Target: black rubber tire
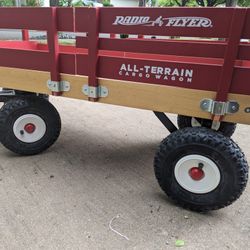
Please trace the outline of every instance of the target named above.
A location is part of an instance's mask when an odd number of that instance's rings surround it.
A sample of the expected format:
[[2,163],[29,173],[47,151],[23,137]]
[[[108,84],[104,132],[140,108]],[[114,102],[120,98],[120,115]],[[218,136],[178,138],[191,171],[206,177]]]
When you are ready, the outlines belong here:
[[[4,102],[4,103],[10,100],[11,99],[19,97],[38,97],[43,98],[48,101],[49,101],[49,95],[45,94],[42,94],[30,92],[25,91],[15,90],[15,95],[13,96],[0,96],[0,102]],[[2,90],[11,90],[13,89],[6,88],[2,88]]]
[[[36,97],[21,97],[12,99],[5,103],[0,112],[0,140],[3,145],[8,149],[13,152],[22,155],[32,155],[40,153],[50,147],[58,138],[60,134],[61,128],[61,120],[59,114],[53,105],[44,98]],[[32,114],[37,115],[42,118],[46,125],[46,131],[43,137],[39,140],[35,142],[31,143],[27,143],[19,140],[15,135],[13,131],[13,126],[16,120],[21,116],[27,114]]]
[[[224,136],[229,137],[231,137],[235,131],[236,129],[237,124],[228,122],[221,122],[219,127],[218,132],[221,132]],[[181,129],[188,127],[192,127],[192,121],[191,123],[192,117],[180,115],[178,115],[177,120],[178,127]],[[202,127],[211,128],[212,126],[212,120],[200,118],[195,118],[201,125]]]
[[[248,165],[243,153],[236,143],[234,143],[231,139],[209,129],[203,128],[185,128],[171,134],[165,139],[161,143],[154,160],[154,166],[155,174],[160,186],[166,194],[181,206],[188,209],[201,212],[219,209],[229,205],[239,198],[246,186],[248,178]],[[191,192],[183,188],[177,181],[175,177],[174,170],[177,162],[183,157],[192,154],[198,154],[206,157],[213,161],[217,166],[220,172],[221,177],[219,185],[213,190],[204,194],[199,194]]]

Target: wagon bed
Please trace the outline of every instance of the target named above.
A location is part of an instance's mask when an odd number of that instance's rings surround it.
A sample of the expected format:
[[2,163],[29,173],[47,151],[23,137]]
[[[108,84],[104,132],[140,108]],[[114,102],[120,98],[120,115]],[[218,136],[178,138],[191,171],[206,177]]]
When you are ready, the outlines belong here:
[[[250,88],[248,82],[250,78],[250,43],[241,39],[250,39],[250,9],[218,8],[104,8],[97,9],[89,8],[0,8],[0,28],[7,29],[23,29],[23,41],[0,41],[0,85],[3,87],[81,99],[145,109],[208,118],[212,115],[201,109],[200,104],[203,99],[209,99],[222,102],[233,101],[237,102],[240,110],[230,115],[223,114],[225,121],[249,124]],[[59,45],[58,40],[58,32],[76,32],[76,43],[72,46]],[[27,30],[39,30],[47,32],[47,44],[40,44],[29,40]],[[120,34],[136,35],[132,38],[118,39]],[[95,92],[92,96],[84,93],[84,86]],[[105,87],[108,93],[103,95],[95,89]],[[56,84],[54,88],[46,86],[49,80]],[[69,88],[64,90],[62,82],[69,83]],[[107,34],[106,38],[100,38],[98,34]],[[171,37],[176,39],[165,39]]]
[[[0,8],[0,29],[22,29],[22,41],[0,41],[0,85],[3,89],[0,93],[0,100],[6,102],[0,111],[0,142],[7,148],[20,155],[31,155],[40,153],[50,147],[58,138],[61,128],[60,114],[48,100],[48,95],[60,96],[137,108],[152,110],[171,133],[168,137],[161,142],[154,159],[154,169],[157,180],[165,193],[183,207],[198,211],[204,211],[222,208],[237,200],[246,186],[248,175],[248,165],[244,155],[239,147],[230,137],[236,129],[236,123],[250,124],[250,36],[250,9],[244,8],[53,8]],[[46,31],[48,41],[43,44],[29,40],[29,30]],[[74,32],[77,41],[72,45],[59,44],[58,32]],[[178,114],[178,128],[166,117],[165,112]]]

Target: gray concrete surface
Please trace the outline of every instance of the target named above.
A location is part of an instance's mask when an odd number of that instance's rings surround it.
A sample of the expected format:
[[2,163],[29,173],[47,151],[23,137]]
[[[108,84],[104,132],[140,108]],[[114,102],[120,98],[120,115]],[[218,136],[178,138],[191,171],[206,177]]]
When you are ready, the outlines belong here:
[[[0,249],[23,250],[34,249],[112,249],[116,250],[123,249],[175,249],[175,239],[181,239],[185,241],[185,246],[181,249],[250,249],[250,185],[236,203],[224,209],[204,214],[197,214],[177,207],[169,201],[160,189],[154,177],[152,165],[155,150],[161,141],[168,133],[151,112],[105,105],[95,104],[73,100],[52,98],[52,101],[61,113],[63,125],[61,136],[57,143],[43,154],[31,157],[18,157],[0,146]],[[250,163],[250,150],[249,137],[250,127],[240,125],[234,137],[245,152]],[[109,230],[109,221],[119,214],[121,216],[112,223],[115,229],[129,238],[129,241]]]

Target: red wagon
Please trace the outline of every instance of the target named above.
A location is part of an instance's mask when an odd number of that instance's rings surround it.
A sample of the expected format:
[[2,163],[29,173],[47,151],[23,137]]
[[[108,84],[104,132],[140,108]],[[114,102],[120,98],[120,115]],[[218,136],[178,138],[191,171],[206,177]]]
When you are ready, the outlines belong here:
[[[246,186],[248,175],[248,166],[242,151],[230,138],[234,131],[237,123],[250,124],[250,37],[250,9],[242,8],[57,8],[0,8],[0,29],[20,29],[23,33],[23,41],[0,41],[0,84],[3,88],[0,94],[0,99],[5,102],[0,112],[0,139],[2,144],[13,152],[23,155],[30,155],[39,153],[51,146],[59,136],[61,125],[59,114],[48,100],[48,95],[53,95],[144,109],[152,110],[171,133],[167,138],[162,141],[154,160],[155,173],[161,187],[171,198],[184,207],[198,211],[203,211],[221,208],[230,204],[240,196]],[[76,37],[76,44],[67,46],[59,43],[58,32],[73,32]],[[43,44],[29,40],[29,30],[47,31],[47,43]],[[165,112],[178,114],[179,131],[165,114]]]

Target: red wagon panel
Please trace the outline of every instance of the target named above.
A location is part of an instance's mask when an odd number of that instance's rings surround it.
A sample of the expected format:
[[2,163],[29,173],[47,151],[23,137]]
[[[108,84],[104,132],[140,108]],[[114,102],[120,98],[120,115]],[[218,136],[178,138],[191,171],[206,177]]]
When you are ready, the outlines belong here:
[[[88,76],[88,85],[97,88],[100,82],[99,78],[106,78],[112,81],[119,80],[141,85],[152,84],[156,86],[175,87],[192,90],[211,91],[217,94],[216,101],[226,101],[229,92],[236,94],[250,95],[250,87],[246,81],[250,75],[250,43],[241,39],[250,38],[250,10],[237,8],[107,8],[0,8],[0,28],[14,29],[43,30],[47,32],[47,45],[27,41],[19,42],[0,42],[0,66],[49,72],[52,81],[59,82],[63,73],[75,76]],[[76,34],[76,44],[71,46],[59,46],[58,31],[81,32]],[[125,39],[120,39],[121,34],[129,36]],[[24,39],[28,39],[27,32],[24,32]]]
[[234,9],[229,9],[227,10],[219,8],[208,8],[204,9],[198,8],[156,8],[152,9],[146,8],[142,8],[138,9],[134,8],[118,8],[112,9],[102,9],[100,13],[100,32],[105,33],[119,33],[150,35],[171,36],[202,37],[228,37],[233,13],[234,13]]

